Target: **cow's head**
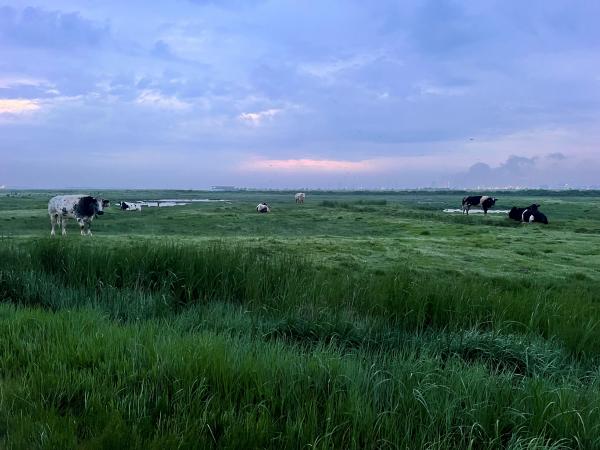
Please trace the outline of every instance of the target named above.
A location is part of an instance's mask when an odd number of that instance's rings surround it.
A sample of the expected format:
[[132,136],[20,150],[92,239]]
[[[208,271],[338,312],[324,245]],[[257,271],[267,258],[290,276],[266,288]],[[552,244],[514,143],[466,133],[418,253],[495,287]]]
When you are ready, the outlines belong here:
[[101,199],[90,196],[82,196],[79,200],[75,206],[75,210],[78,215],[84,217],[92,217],[103,214],[103,200]]
[[519,208],[513,206],[510,211],[509,214],[509,218],[513,219],[514,220],[521,220],[521,211],[519,211]]
[[497,200],[497,198],[491,198],[491,204],[494,205],[495,205],[495,204]]
[[99,198],[94,198],[94,204],[93,206],[95,210],[95,215],[103,215],[104,213],[103,209],[106,207],[109,207],[110,203],[109,200],[105,200],[101,198],[97,197]]

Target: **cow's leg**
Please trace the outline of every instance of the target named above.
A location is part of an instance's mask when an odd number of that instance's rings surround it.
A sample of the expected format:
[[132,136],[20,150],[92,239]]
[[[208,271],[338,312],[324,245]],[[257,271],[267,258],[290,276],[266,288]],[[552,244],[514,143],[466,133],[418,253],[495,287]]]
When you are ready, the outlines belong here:
[[484,207],[483,210],[485,215],[486,214],[487,214],[488,209]]
[[55,228],[57,224],[58,215],[54,214],[50,214],[51,228],[51,236],[55,236]]
[[78,218],[77,221],[80,227],[80,233],[82,236],[85,235],[85,223],[83,219]]
[[86,234],[90,236],[92,236],[91,227],[91,221],[85,221]]
[[63,216],[60,216],[60,219],[62,231],[62,235],[66,235],[67,233],[66,231],[67,217]]

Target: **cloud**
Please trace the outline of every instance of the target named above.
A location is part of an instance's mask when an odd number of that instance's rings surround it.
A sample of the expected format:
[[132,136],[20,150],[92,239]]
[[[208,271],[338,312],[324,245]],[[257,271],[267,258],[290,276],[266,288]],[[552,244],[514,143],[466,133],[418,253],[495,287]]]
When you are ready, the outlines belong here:
[[143,90],[136,99],[136,103],[145,106],[161,109],[182,111],[190,109],[192,105],[189,103],[181,100],[174,96],[167,96],[155,90]]
[[549,159],[554,160],[560,161],[568,158],[562,153],[560,152],[554,152],[556,153],[551,153],[545,156]]
[[596,161],[579,156],[568,157],[561,153],[552,153],[529,157],[513,155],[497,166],[493,167],[485,163],[479,162],[473,165],[465,172],[456,177],[455,182],[457,186],[466,187],[543,187],[558,188],[568,186],[598,187],[598,182],[596,174],[600,168],[600,164]]
[[242,8],[249,7],[254,5],[266,1],[264,0],[187,0],[190,2],[197,5],[208,6],[208,5],[223,8]]
[[419,93],[424,96],[459,96],[465,94],[466,90],[465,87],[449,86],[439,85],[435,84],[425,81],[426,82],[421,82],[416,85]]
[[32,112],[40,109],[39,101],[35,100],[25,99],[0,99],[0,114],[20,114]]
[[78,12],[68,13],[47,10],[35,7],[27,7],[21,11],[8,6],[0,7],[0,39],[6,42],[24,46],[38,47],[65,48],[97,46],[108,36],[109,32],[108,26],[84,18]]
[[467,46],[483,39],[489,35],[489,31],[485,29],[482,17],[475,14],[471,14],[467,8],[452,0],[427,0],[420,3],[412,19],[410,29],[412,36],[419,48],[423,51],[439,55],[448,54],[462,49]]
[[162,58],[168,60],[177,60],[178,58],[173,52],[169,44],[163,40],[159,40],[155,42],[153,47],[151,51],[151,55],[158,58]]
[[375,165],[370,161],[325,160],[323,159],[253,159],[242,164],[241,169],[252,171],[309,171],[332,172],[348,172],[369,171],[374,169]]
[[261,124],[265,119],[271,119],[277,115],[282,113],[284,111],[281,109],[269,109],[262,111],[256,112],[242,113],[239,115],[239,119],[257,125]]
[[6,76],[0,76],[0,89],[8,89],[16,87],[27,86],[33,87],[46,86],[50,86],[50,84],[45,80],[24,76]]
[[340,58],[328,61],[320,62],[304,63],[299,66],[299,71],[314,77],[323,79],[329,82],[333,81],[343,73],[355,70],[374,62],[381,57],[380,51],[374,54],[357,54],[353,56],[345,58]]

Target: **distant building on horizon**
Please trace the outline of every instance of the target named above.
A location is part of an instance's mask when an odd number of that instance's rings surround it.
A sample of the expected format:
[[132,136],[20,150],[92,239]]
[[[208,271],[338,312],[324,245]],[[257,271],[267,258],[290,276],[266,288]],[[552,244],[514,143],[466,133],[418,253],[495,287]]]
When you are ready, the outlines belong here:
[[234,186],[222,185],[218,185],[216,186],[212,186],[211,189],[213,191],[236,191],[241,190],[241,189]]

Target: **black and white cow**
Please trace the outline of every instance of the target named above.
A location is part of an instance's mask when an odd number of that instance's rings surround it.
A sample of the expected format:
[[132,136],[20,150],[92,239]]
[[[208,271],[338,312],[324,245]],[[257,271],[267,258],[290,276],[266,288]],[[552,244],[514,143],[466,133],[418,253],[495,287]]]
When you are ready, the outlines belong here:
[[484,214],[495,205],[497,199],[489,196],[469,196],[462,199],[462,210],[463,214],[468,214],[471,207],[480,207],[484,210]]
[[261,202],[261,203],[257,205],[256,209],[258,213],[268,213],[270,212],[270,208],[269,205],[264,202]]
[[547,218],[545,214],[541,213],[538,209],[540,205],[533,204],[526,208],[522,208],[512,207],[509,213],[509,218],[518,221],[526,223],[530,223],[537,222],[545,224],[549,223]]
[[121,201],[122,202],[118,203],[120,209],[126,211],[140,211],[140,213],[142,209],[142,205],[138,203],[129,202]]
[[91,222],[96,216],[104,213],[103,209],[109,206],[109,201],[103,199],[90,196],[78,195],[62,195],[51,198],[48,204],[48,210],[52,227],[51,232],[51,236],[55,236],[55,226],[60,223],[62,230],[62,234],[66,236],[66,224],[69,217],[73,218],[79,223],[81,231],[81,235],[92,235],[91,230]]

